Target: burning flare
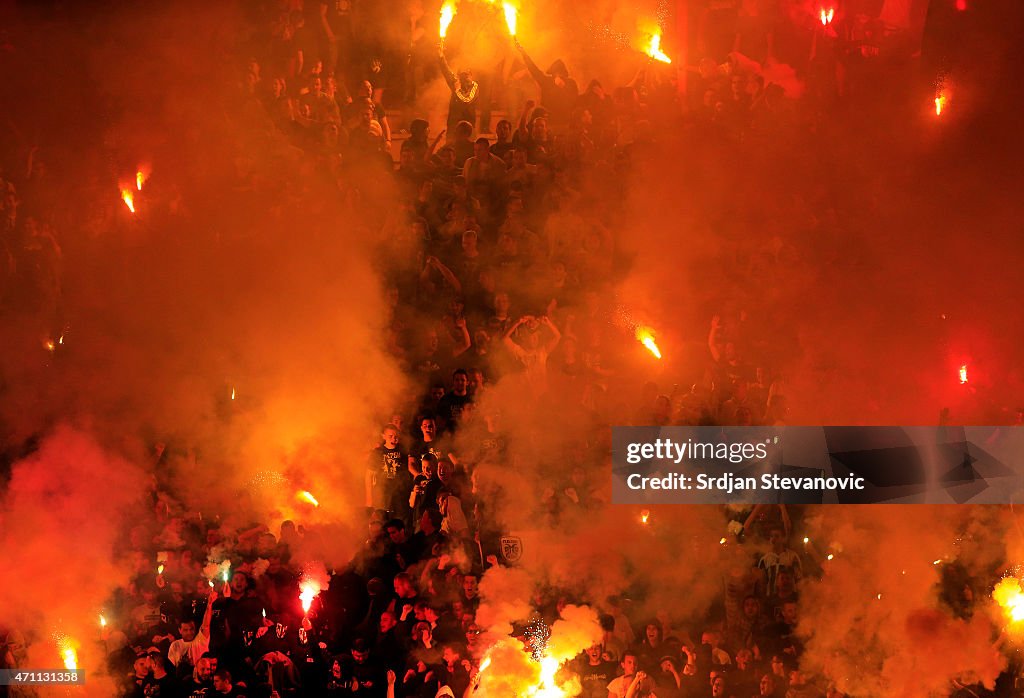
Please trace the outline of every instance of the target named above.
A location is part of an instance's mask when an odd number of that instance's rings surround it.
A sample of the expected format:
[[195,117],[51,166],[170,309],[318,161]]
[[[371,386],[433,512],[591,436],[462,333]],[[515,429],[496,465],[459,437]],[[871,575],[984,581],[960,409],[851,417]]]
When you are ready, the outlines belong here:
[[320,592],[320,587],[315,581],[308,579],[304,579],[300,585],[300,594],[299,596],[304,613],[308,614],[314,599]]
[[835,9],[833,8],[821,8],[819,15],[820,20],[823,26],[828,26],[833,21]]
[[966,384],[968,381],[967,365],[965,364],[959,368],[959,379],[961,384]]
[[660,360],[662,356],[661,352],[655,341],[653,331],[650,327],[641,326],[636,329],[635,335],[637,340],[647,348],[650,353]]
[[650,516],[650,511],[646,509],[641,511],[641,521],[643,524],[647,524],[649,520]]
[[1017,623],[1024,620],[1024,593],[1018,579],[1012,577],[1008,577],[1001,580],[996,586],[991,596],[997,603],[1012,623]]
[[445,39],[450,25],[453,20],[456,13],[456,8],[454,0],[446,0],[442,6],[440,12],[439,33],[440,39]]
[[947,97],[940,92],[934,99],[935,108],[935,112],[936,116],[940,116],[945,108],[947,101]]
[[62,658],[65,669],[70,671],[77,670],[78,666],[78,662],[77,653],[72,643],[71,639],[66,636],[59,636],[57,644]]
[[104,616],[100,614],[99,618],[99,622],[101,627],[106,627],[107,623],[107,622]]
[[516,37],[517,27],[517,11],[516,7],[506,0],[502,4],[505,20],[510,36]]
[[301,491],[296,494],[296,498],[302,501],[307,502],[311,504],[315,507],[319,507],[319,503],[317,499],[308,491]]
[[165,567],[163,563],[158,566],[157,573],[158,575],[162,575],[164,571]]
[[[661,50],[661,33],[659,31],[652,34],[648,43],[644,50],[647,55],[653,59],[668,64],[672,64],[671,58]],[[654,350],[651,351],[660,359],[660,354]]]
[[121,190],[121,197],[127,207],[133,214],[135,213],[134,200],[134,195],[130,188],[124,188],[124,186]]

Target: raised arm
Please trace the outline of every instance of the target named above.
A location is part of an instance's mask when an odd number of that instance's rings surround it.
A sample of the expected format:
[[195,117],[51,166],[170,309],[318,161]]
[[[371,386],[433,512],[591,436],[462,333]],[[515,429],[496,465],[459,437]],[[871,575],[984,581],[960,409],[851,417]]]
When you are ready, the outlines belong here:
[[543,325],[547,327],[551,334],[551,336],[545,345],[545,351],[550,354],[557,346],[561,338],[561,334],[549,317],[545,316],[540,320]]
[[453,348],[453,358],[456,358],[466,352],[471,346],[471,338],[467,326],[466,320],[463,316],[454,320],[455,326],[459,329],[461,334],[459,343]]
[[218,597],[217,591],[211,591],[209,594],[208,601],[199,632],[205,638],[209,641],[210,635],[210,627],[212,616],[213,606]]
[[444,50],[443,45],[439,47],[439,57],[444,78],[448,85],[450,90],[455,91],[455,76],[448,63],[444,54]]
[[544,74],[528,55],[522,45],[516,40],[515,44],[521,55],[531,75],[538,84],[543,84],[546,76]]

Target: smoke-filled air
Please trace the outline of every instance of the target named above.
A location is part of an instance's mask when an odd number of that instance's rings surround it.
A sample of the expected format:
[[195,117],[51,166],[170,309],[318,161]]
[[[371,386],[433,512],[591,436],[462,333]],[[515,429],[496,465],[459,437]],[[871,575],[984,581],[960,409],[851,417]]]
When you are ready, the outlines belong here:
[[913,698],[1024,695],[1024,514],[1012,505],[614,504],[613,426],[989,425],[1010,442],[1024,422],[1020,133],[1021,73],[1014,42],[1023,7],[1014,0],[254,0],[66,3],[0,2],[0,697],[493,698]]

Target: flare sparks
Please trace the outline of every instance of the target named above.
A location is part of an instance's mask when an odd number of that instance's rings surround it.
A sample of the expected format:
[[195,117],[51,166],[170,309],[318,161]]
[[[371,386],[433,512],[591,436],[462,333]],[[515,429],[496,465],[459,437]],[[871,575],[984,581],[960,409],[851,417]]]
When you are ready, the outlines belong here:
[[834,8],[821,8],[819,15],[820,20],[823,26],[828,26],[833,20],[835,11]]
[[320,590],[319,585],[311,579],[304,579],[300,585],[300,593],[299,597],[304,613],[308,614],[313,602],[314,598],[319,594]]
[[64,635],[60,635],[57,640],[57,644],[62,658],[65,669],[70,671],[77,670],[78,666],[78,662],[77,653],[71,639]]
[[654,334],[652,328],[641,326],[636,328],[635,335],[637,340],[653,355],[659,360],[662,358],[662,354],[654,338]]

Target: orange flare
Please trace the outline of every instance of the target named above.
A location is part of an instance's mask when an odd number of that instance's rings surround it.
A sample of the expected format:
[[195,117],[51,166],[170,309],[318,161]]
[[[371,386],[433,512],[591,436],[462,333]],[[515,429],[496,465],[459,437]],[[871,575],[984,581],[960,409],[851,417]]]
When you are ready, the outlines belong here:
[[637,340],[641,342],[648,350],[653,355],[658,359],[662,358],[661,352],[655,341],[653,331],[648,327],[641,326],[636,328],[635,335]]
[[959,368],[959,379],[961,384],[966,384],[968,381],[967,365],[965,364]]
[[135,212],[134,201],[134,197],[133,193],[130,188],[121,188],[121,197],[128,209],[134,214]]
[[655,60],[668,64],[672,63],[671,58],[661,50],[661,36],[660,32],[655,32],[651,37],[644,51],[650,57]]
[[441,6],[439,26],[439,35],[441,39],[446,38],[449,26],[454,18],[456,11],[455,3],[451,0],[448,0]]
[[993,592],[992,597],[1002,609],[1012,623],[1017,623],[1024,620],[1024,595],[1019,580],[1012,577],[1008,577],[1001,580],[996,586]]
[[829,25],[833,21],[835,9],[833,8],[821,8],[819,15],[820,20],[823,26]]
[[311,504],[315,507],[319,507],[319,502],[310,492],[306,491],[301,491],[296,494],[296,498],[302,501],[307,502]]
[[641,521],[643,524],[647,524],[649,520],[650,516],[650,511],[645,509],[641,511]]
[[502,3],[505,20],[510,36],[516,36],[517,28],[517,9],[507,0]]

